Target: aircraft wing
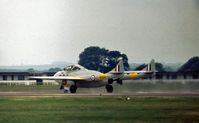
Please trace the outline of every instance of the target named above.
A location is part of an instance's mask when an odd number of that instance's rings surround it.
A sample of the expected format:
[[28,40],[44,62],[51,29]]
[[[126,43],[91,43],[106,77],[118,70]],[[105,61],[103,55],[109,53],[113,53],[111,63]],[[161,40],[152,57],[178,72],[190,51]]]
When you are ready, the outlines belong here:
[[84,78],[79,77],[67,76],[60,76],[56,77],[52,76],[40,76],[36,77],[37,76],[33,77],[29,77],[29,79],[36,79],[49,80],[87,80]]

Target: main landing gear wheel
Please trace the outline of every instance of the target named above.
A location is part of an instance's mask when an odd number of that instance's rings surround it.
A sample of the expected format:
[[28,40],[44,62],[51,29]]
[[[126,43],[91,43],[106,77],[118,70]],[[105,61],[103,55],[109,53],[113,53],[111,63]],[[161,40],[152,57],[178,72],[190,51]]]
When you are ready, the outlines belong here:
[[112,93],[113,92],[113,88],[112,85],[108,84],[106,85],[106,89],[108,93]]
[[75,85],[71,85],[73,86],[70,86],[70,92],[72,93],[76,93],[77,87]]

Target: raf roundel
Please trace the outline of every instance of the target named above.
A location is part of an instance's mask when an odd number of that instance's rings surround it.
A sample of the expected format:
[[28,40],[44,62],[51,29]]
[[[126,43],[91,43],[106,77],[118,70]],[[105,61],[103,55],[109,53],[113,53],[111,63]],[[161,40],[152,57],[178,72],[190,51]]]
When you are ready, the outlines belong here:
[[90,78],[93,82],[95,80],[95,76],[93,75],[92,74]]

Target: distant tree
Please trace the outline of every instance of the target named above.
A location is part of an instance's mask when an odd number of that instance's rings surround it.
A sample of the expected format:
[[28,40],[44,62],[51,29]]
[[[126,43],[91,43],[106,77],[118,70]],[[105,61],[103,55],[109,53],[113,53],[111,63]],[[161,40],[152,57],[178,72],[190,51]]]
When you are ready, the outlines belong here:
[[119,57],[120,58],[122,58],[124,63],[124,69],[127,70],[129,69],[128,59],[126,55],[124,54],[122,54],[118,51],[109,51],[105,57],[104,61],[100,64],[99,69],[99,71],[103,72],[107,72],[110,71],[117,65]]
[[139,66],[134,69],[136,70],[141,70],[145,68],[146,66],[146,64],[143,64],[139,65]]
[[57,68],[51,68],[47,71],[50,72],[57,72],[62,70],[62,69],[55,67]]
[[180,67],[178,71],[181,72],[199,72],[199,56],[195,56],[195,57],[190,58],[185,64]]
[[172,67],[168,66],[167,66],[163,68],[165,69],[164,70],[168,72],[175,72],[175,71]]
[[28,70],[27,68],[27,72],[31,73],[35,73],[36,72],[33,68],[29,68]]
[[164,67],[162,63],[155,63],[155,67],[158,72],[164,72],[164,70],[165,72]]
[[107,54],[108,50],[104,49],[106,48],[102,48],[95,46],[90,46],[92,47],[85,48],[83,52],[79,55],[79,61],[78,63],[88,69],[93,70],[98,70],[100,64],[103,60]]
[[126,55],[124,54],[122,54],[118,51],[110,51],[104,48],[102,48],[95,46],[90,46],[92,47],[85,48],[83,52],[79,54],[79,61],[78,63],[88,69],[93,70],[97,70],[105,73],[109,71],[115,67],[117,63],[119,58],[122,57],[124,61],[124,66],[126,70],[129,68],[128,59]]
[[[164,68],[163,64],[161,63],[155,63],[155,65],[156,71],[161,72],[165,71]],[[135,69],[136,70],[142,70],[148,65],[146,64],[142,64]]]

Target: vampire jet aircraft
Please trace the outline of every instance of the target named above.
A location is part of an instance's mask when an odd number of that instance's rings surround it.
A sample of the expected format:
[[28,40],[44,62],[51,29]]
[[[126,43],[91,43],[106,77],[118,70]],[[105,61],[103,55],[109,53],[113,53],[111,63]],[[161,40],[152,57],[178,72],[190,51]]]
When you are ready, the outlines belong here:
[[155,71],[155,64],[153,59],[143,70],[139,71],[124,71],[123,60],[121,59],[119,59],[119,61],[115,68],[109,72],[107,73],[102,73],[97,71],[91,70],[89,70],[80,65],[70,65],[66,67],[65,67],[63,71],[59,71],[52,76],[38,76],[30,77],[30,79],[41,80],[54,80],[59,83],[61,84],[60,89],[63,89],[65,93],[69,92],[72,93],[76,93],[77,88],[89,88],[100,87],[105,86],[108,93],[112,93],[113,91],[113,87],[112,85],[115,80],[118,84],[122,84],[123,82],[123,80],[133,80],[141,78],[149,77],[154,75]]

